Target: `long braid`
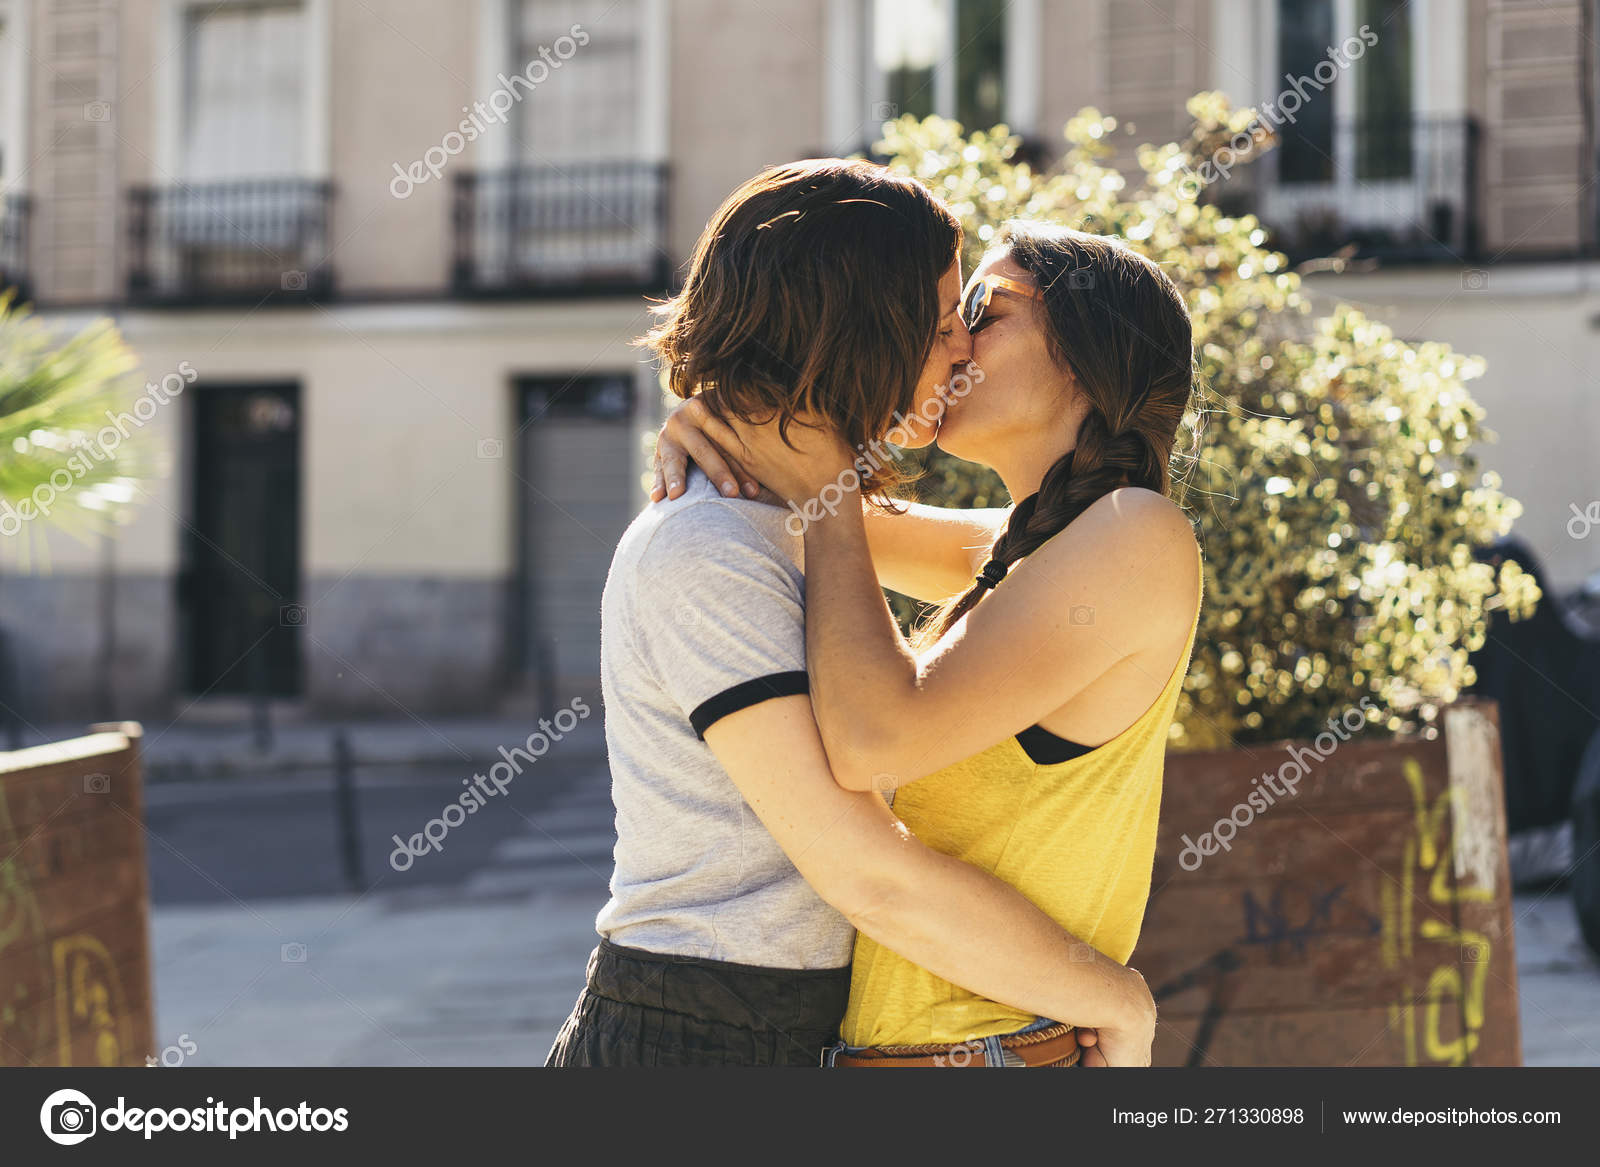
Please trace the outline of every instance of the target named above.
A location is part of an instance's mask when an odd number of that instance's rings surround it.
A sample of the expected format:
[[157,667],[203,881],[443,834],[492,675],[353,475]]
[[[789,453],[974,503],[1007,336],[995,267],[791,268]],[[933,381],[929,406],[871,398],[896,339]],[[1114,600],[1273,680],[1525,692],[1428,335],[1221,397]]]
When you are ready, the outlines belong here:
[[1005,577],[1010,568],[1044,544],[1112,490],[1135,486],[1166,494],[1170,487],[1170,463],[1178,429],[1192,393],[1194,366],[1190,320],[1181,295],[1155,263],[1106,238],[1032,224],[1009,223],[997,241],[1044,291],[1042,319],[1056,364],[1070,372],[1088,408],[1071,448],[1052,464],[1036,493],[1016,503],[973,586],[929,618],[919,639],[925,645],[944,635]]
[[1102,415],[1091,411],[1080,428],[1077,446],[1055,462],[1043,478],[1039,491],[1018,503],[992,546],[988,562],[974,585],[941,615],[933,636],[940,637],[977,604],[985,592],[999,583],[1012,566],[1042,546],[1106,494],[1123,487],[1138,486],[1164,493],[1168,485],[1167,463],[1139,430],[1127,431],[1115,437],[1109,435]]

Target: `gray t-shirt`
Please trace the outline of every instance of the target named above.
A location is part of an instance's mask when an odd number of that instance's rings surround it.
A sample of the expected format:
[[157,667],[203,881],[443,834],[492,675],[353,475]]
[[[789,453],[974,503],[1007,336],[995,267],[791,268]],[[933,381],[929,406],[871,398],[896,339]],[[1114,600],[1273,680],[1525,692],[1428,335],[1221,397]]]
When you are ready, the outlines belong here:
[[658,952],[775,968],[839,968],[850,962],[854,933],[849,923],[814,893],[760,822],[701,737],[721,717],[776,696],[805,693],[803,541],[785,528],[788,509],[722,496],[698,470],[691,470],[683,497],[647,507],[624,533],[613,560],[602,599],[602,685],[618,839],[610,900],[597,916],[597,931],[613,943]]

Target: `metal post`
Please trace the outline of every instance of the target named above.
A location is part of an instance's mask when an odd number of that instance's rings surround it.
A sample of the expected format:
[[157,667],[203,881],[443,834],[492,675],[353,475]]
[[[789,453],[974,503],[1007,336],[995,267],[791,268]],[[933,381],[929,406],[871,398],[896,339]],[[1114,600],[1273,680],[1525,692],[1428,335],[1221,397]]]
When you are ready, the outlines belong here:
[[272,726],[270,712],[270,699],[266,689],[266,664],[259,649],[250,653],[251,699],[252,723],[256,750],[263,755],[271,751],[272,745]]
[[114,721],[117,710],[115,676],[117,652],[116,597],[117,580],[115,555],[116,545],[114,536],[108,533],[101,536],[100,576],[99,580],[100,596],[99,690],[97,697],[101,710],[101,720],[108,722]]
[[347,887],[356,892],[365,891],[360,844],[359,818],[354,781],[354,755],[346,733],[341,729],[335,732],[333,742],[335,797],[342,869]]
[[9,634],[0,628],[0,716],[3,716],[6,732],[7,748],[12,751],[23,749],[23,721],[16,707],[20,704],[20,687],[17,683],[19,670],[15,667]]

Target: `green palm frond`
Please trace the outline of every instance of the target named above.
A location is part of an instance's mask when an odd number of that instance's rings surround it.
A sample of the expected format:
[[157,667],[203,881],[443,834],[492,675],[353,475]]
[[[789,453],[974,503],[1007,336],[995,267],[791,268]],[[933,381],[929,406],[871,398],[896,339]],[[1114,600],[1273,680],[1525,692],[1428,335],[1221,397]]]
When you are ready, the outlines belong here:
[[30,549],[39,546],[47,525],[81,538],[102,532],[121,517],[147,467],[138,430],[124,421],[119,430],[112,417],[128,409],[133,397],[131,377],[139,362],[110,320],[100,320],[69,336],[40,320],[7,293],[0,293],[0,540],[15,542],[21,562],[31,561]]

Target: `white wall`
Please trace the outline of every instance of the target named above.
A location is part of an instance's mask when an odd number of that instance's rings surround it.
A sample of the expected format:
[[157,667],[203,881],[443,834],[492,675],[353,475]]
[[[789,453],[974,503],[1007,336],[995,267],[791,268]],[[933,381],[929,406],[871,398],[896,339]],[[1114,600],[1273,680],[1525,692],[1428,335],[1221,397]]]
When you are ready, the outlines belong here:
[[[169,462],[169,473],[148,483],[132,524],[121,531],[116,556],[120,571],[170,572],[177,564],[181,523],[187,511],[183,433],[188,401],[209,382],[295,380],[302,384],[303,565],[307,575],[350,572],[448,577],[503,577],[511,571],[515,553],[514,526],[516,417],[512,378],[519,374],[637,371],[642,428],[658,396],[653,374],[630,341],[649,324],[642,299],[495,306],[438,304],[256,312],[241,319],[236,314],[134,313],[122,320],[126,337],[143,361],[139,380],[159,380],[187,360],[199,378],[137,433]],[[100,550],[52,531],[47,537],[53,571],[93,571]],[[497,461],[477,457],[481,439],[501,439],[507,456]],[[13,540],[0,540],[0,568],[16,566],[19,548]],[[632,465],[615,469],[636,479],[643,466],[640,452]]]
[[1568,590],[1600,567],[1600,526],[1580,541],[1567,534],[1574,504],[1581,511],[1600,502],[1600,398],[1595,389],[1595,370],[1600,367],[1600,264],[1548,264],[1544,265],[1500,265],[1479,273],[1456,268],[1310,278],[1306,285],[1324,304],[1336,297],[1358,304],[1405,339],[1444,341],[1463,353],[1486,358],[1488,373],[1467,385],[1487,414],[1485,424],[1500,440],[1479,450],[1483,467],[1500,473],[1506,491],[1525,507],[1514,531],[1534,547],[1557,589]]

